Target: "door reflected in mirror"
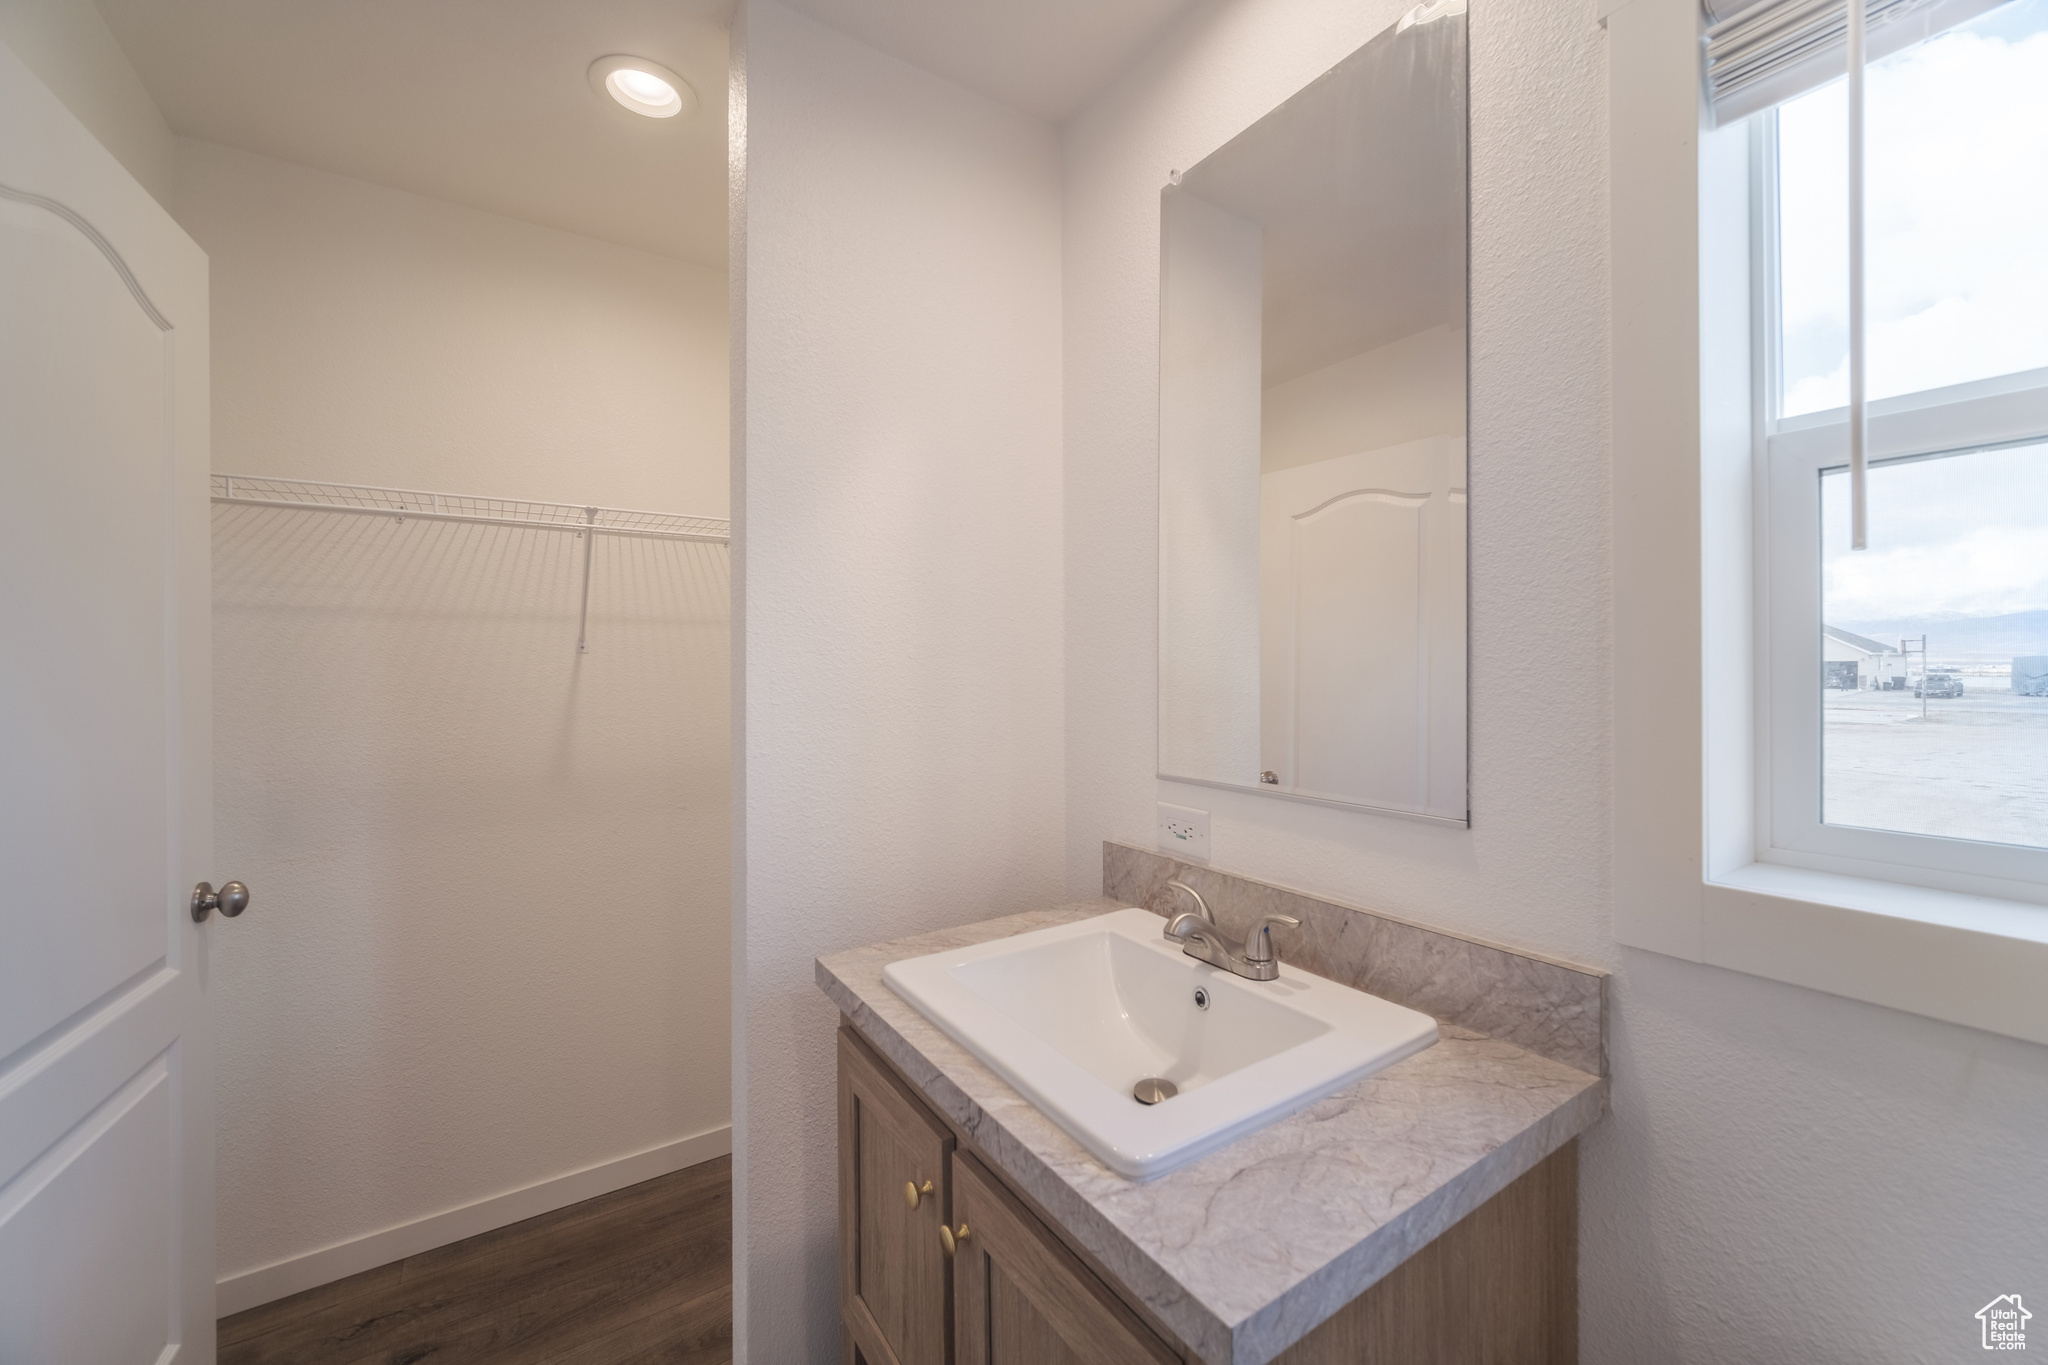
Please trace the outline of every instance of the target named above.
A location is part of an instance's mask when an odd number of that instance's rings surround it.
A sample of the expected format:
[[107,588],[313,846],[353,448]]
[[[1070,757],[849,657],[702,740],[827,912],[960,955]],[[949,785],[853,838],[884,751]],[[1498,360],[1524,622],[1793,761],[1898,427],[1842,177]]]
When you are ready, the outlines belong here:
[[1161,477],[1160,775],[1464,823],[1467,817],[1466,624],[1467,193],[1466,24],[1462,0],[1419,7],[1164,189],[1161,209],[1160,473]]

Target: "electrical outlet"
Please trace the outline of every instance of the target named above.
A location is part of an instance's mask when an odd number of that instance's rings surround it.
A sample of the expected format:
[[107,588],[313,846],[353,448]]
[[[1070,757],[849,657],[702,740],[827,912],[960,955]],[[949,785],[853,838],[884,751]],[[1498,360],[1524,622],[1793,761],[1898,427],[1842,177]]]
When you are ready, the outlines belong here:
[[1161,802],[1157,804],[1157,840],[1160,848],[1181,859],[1206,863],[1210,855],[1210,812]]

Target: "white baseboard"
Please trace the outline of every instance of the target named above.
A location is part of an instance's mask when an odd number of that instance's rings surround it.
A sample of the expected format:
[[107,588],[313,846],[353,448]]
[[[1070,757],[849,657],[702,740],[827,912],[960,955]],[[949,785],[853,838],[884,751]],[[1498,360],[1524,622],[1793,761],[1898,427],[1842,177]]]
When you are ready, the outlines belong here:
[[218,1280],[216,1316],[226,1316],[413,1255],[729,1154],[732,1140],[728,1125],[300,1255]]

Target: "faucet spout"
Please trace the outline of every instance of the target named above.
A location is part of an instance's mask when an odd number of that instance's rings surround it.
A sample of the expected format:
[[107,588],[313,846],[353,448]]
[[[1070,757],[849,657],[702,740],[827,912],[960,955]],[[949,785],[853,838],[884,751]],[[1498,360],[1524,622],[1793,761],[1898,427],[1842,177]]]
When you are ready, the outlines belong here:
[[1197,908],[1172,915],[1164,929],[1165,938],[1181,944],[1186,955],[1254,981],[1271,981],[1278,977],[1278,961],[1269,935],[1272,927],[1299,928],[1299,921],[1287,915],[1272,914],[1262,917],[1248,934],[1242,954],[1234,952],[1224,943],[1217,922],[1200,893],[1184,883],[1171,880],[1169,888],[1182,892],[1192,899]]
[[[1184,912],[1174,917],[1173,923],[1177,924],[1184,918],[1195,917],[1212,928],[1216,926],[1216,919],[1201,894],[1186,884],[1177,880],[1167,882],[1168,889],[1182,892],[1192,899],[1196,908],[1191,912]],[[1176,933],[1169,927],[1169,936],[1181,938],[1185,935]]]

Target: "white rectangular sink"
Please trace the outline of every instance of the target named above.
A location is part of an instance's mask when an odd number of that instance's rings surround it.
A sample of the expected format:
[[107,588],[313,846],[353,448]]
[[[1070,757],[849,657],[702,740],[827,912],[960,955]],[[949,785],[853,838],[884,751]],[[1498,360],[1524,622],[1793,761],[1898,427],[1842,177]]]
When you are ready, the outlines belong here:
[[[1133,907],[1090,919],[890,964],[883,973],[888,986],[1022,1093],[1112,1170],[1131,1178],[1149,1178],[1194,1159],[1428,1047],[1439,1036],[1433,1018],[1281,963],[1277,981],[1257,983],[1193,959],[1163,937],[1163,919]],[[1152,1077],[1170,1081],[1179,1093],[1149,1106],[1134,1098],[1134,1086]],[[1286,930],[1274,931],[1284,958]]]

